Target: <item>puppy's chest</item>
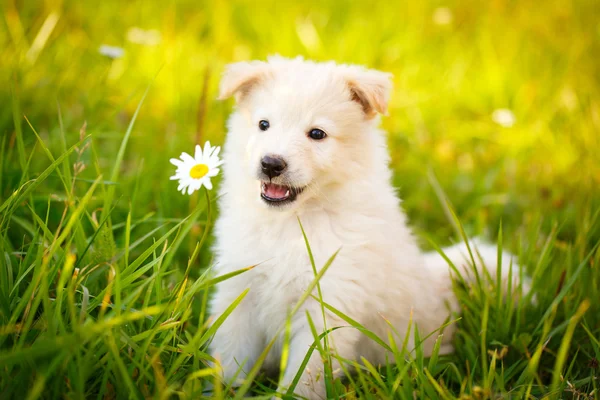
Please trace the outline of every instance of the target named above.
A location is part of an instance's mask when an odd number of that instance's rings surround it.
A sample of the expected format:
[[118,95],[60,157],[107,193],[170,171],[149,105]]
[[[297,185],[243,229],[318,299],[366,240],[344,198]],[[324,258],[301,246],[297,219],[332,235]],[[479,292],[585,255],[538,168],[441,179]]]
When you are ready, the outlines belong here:
[[[251,271],[240,276],[246,287],[250,287],[257,311],[269,322],[269,314],[286,315],[289,308],[293,307],[313,280],[314,275],[305,241],[296,218],[292,218],[283,225],[265,221],[258,223],[247,219],[244,223],[231,223],[229,227],[237,226],[237,229],[227,229],[228,235],[219,237],[219,267],[226,273],[247,266],[256,265]],[[330,231],[322,227],[316,230],[314,223],[303,221],[308,235],[317,270],[320,270],[328,259],[340,246]]]
[[[218,239],[219,261],[220,267],[230,271],[247,266],[258,265],[255,269],[257,273],[262,273],[266,279],[282,282],[288,279],[293,280],[297,274],[313,273],[306,243],[297,218],[293,216],[283,219],[273,219],[236,215],[235,218],[221,219]],[[317,268],[321,267],[332,254],[343,245],[332,231],[327,219],[311,217],[302,220],[307,233],[310,244]]]
[[245,257],[253,258],[252,265],[257,264],[248,277],[252,281],[251,285],[259,293],[271,298],[280,293],[294,293],[301,290],[305,285],[306,280],[312,278],[314,274],[311,265],[307,250],[303,239],[295,237],[282,240],[271,240],[251,241],[247,246]]
[[265,333],[274,332],[283,324],[288,313],[296,304],[314,279],[314,273],[303,241],[296,243],[289,243],[285,245],[269,244],[262,243],[259,248],[254,246],[252,252],[262,260],[266,260],[258,265],[246,275],[247,283],[250,288],[255,307],[253,308],[254,318],[263,329]]

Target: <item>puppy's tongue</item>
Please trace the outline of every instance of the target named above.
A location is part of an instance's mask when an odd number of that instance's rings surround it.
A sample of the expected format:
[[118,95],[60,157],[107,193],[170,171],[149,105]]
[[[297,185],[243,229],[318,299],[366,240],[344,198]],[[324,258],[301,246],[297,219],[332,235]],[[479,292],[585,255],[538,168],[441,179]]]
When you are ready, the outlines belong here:
[[281,199],[285,198],[289,196],[289,191],[288,187],[271,183],[263,183],[262,190],[263,190],[263,194],[270,198],[275,199]]

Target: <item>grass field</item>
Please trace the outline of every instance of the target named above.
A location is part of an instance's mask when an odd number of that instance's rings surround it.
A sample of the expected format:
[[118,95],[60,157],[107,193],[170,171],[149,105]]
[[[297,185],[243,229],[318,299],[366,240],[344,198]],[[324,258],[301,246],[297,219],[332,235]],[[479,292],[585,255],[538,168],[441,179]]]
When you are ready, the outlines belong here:
[[[207,298],[218,277],[211,275],[210,228],[217,214],[215,190],[182,197],[169,177],[174,171],[168,160],[206,140],[221,145],[232,103],[215,101],[219,75],[226,63],[278,54],[361,64],[395,73],[395,87],[389,117],[382,119],[389,136],[395,185],[400,189],[409,218],[424,247],[441,246],[461,240],[443,204],[446,196],[468,236],[482,235],[516,253],[532,279],[536,301],[506,302],[492,283],[455,287],[463,306],[453,355],[424,358],[419,348],[412,351],[399,343],[388,366],[363,366],[340,382],[328,382],[330,398],[575,398],[600,398],[600,93],[600,3],[596,0],[535,2],[530,0],[373,2],[324,0],[320,2],[214,1],[121,2],[4,0],[0,5],[0,259],[0,391],[2,399],[69,398],[199,398],[207,382],[215,382],[215,398],[272,395],[275,387],[265,376],[236,392],[221,384],[206,364],[206,347],[213,331],[207,326]],[[102,44],[123,48],[123,56],[114,58],[99,53]]]

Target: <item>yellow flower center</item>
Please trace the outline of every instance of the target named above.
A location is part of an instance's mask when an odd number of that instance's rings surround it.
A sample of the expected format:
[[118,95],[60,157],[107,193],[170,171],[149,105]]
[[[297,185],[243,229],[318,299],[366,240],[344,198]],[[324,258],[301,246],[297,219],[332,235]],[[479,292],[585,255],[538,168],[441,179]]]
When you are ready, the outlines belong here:
[[203,164],[197,164],[191,168],[190,173],[190,177],[194,179],[200,179],[206,175],[208,173],[209,169],[207,165]]

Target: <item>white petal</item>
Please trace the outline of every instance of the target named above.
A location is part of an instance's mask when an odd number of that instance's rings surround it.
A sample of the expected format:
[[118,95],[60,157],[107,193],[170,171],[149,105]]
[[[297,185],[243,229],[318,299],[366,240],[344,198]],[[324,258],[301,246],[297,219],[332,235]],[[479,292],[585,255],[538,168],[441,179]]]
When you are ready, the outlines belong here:
[[211,148],[210,142],[208,141],[206,141],[204,145],[204,152],[203,150],[204,157],[206,157],[210,156]]
[[194,158],[197,163],[201,162],[203,155],[202,149],[200,145],[196,145],[195,148],[195,153]]
[[203,149],[202,154],[201,158],[197,161],[200,163],[206,164],[209,158],[209,147],[208,149],[205,143],[204,150]]
[[189,186],[193,184],[193,179],[187,178],[182,178],[181,181],[181,183],[185,185],[185,186]]
[[189,186],[188,186],[187,190],[187,194],[190,195],[196,190],[192,187],[192,185],[191,185]]
[[209,165],[210,169],[212,169],[220,167],[223,163],[219,160],[211,160],[211,162],[206,165]]
[[178,167],[181,167],[186,164],[182,161],[182,160],[174,158],[171,158],[170,161],[172,164]]
[[208,159],[206,164],[210,167],[212,168],[217,167],[222,164],[222,161],[217,157],[211,156],[211,157],[209,160]]
[[212,147],[210,150],[209,157],[210,155],[211,159],[217,149],[218,146],[214,146],[216,147]]
[[220,172],[219,168],[212,168],[207,174],[206,176],[208,177],[212,177],[216,176]]
[[203,183],[205,187],[209,190],[212,190],[213,186],[211,182],[210,178],[206,177]]
[[183,152],[180,157],[185,163],[195,164],[195,159],[187,153]]

